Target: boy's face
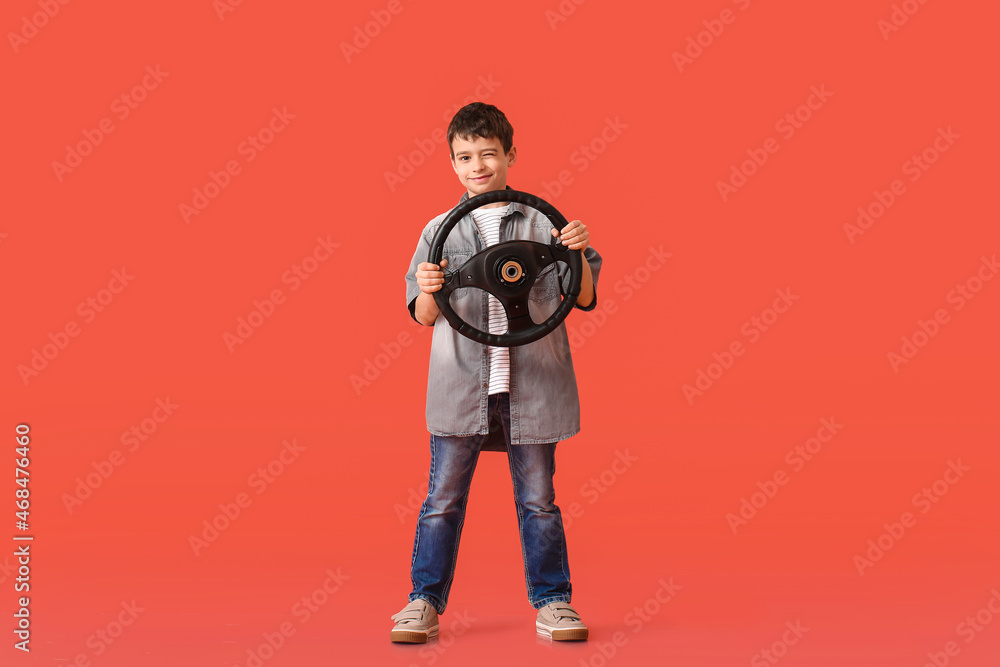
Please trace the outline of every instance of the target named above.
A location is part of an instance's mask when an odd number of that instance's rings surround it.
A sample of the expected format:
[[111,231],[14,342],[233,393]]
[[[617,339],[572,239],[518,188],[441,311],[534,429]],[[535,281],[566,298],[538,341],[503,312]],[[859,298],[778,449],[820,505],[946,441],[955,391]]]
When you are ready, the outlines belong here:
[[[500,140],[496,138],[488,138],[476,137],[470,140],[456,136],[452,142],[453,157],[452,161],[453,167],[463,186],[467,188],[470,197],[490,191],[506,189],[507,170],[516,160],[516,150],[513,146],[508,154],[504,154]],[[502,201],[491,206],[503,206]]]

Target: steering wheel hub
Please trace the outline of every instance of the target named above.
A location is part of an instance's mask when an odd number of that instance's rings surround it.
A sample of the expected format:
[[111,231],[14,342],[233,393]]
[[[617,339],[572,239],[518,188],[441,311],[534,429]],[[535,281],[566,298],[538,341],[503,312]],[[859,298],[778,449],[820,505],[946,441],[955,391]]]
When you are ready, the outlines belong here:
[[515,258],[510,258],[505,261],[500,268],[499,274],[499,278],[503,283],[512,284],[517,284],[523,279],[527,278],[523,265]]

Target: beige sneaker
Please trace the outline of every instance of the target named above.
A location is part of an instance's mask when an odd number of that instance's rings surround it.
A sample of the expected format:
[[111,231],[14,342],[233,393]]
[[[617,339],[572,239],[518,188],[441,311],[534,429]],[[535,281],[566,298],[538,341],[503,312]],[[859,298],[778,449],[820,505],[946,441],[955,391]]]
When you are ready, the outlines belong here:
[[587,640],[589,634],[588,629],[582,622],[578,613],[568,602],[553,602],[539,609],[536,621],[536,630],[538,634],[557,641],[568,640]]
[[416,599],[408,604],[399,612],[390,617],[397,622],[391,632],[390,641],[400,643],[425,643],[427,639],[437,636],[439,631],[438,614],[435,608],[423,599]]

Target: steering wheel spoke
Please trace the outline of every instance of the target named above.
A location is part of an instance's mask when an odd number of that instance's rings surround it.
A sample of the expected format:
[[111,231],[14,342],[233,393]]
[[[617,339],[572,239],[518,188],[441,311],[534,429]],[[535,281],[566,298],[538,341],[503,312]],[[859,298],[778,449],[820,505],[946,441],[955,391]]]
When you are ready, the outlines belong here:
[[528,330],[535,325],[529,314],[528,297],[528,289],[522,293],[514,296],[498,298],[505,311],[508,323],[508,334],[515,333],[519,333]]

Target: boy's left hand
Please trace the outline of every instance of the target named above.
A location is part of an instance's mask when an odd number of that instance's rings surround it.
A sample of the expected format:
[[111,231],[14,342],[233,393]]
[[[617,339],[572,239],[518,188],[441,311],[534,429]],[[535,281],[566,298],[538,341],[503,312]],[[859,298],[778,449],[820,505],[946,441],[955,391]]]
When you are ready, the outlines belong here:
[[559,236],[562,244],[571,249],[583,251],[589,246],[589,233],[586,226],[579,220],[574,220],[559,231],[552,229],[552,233],[553,237]]

